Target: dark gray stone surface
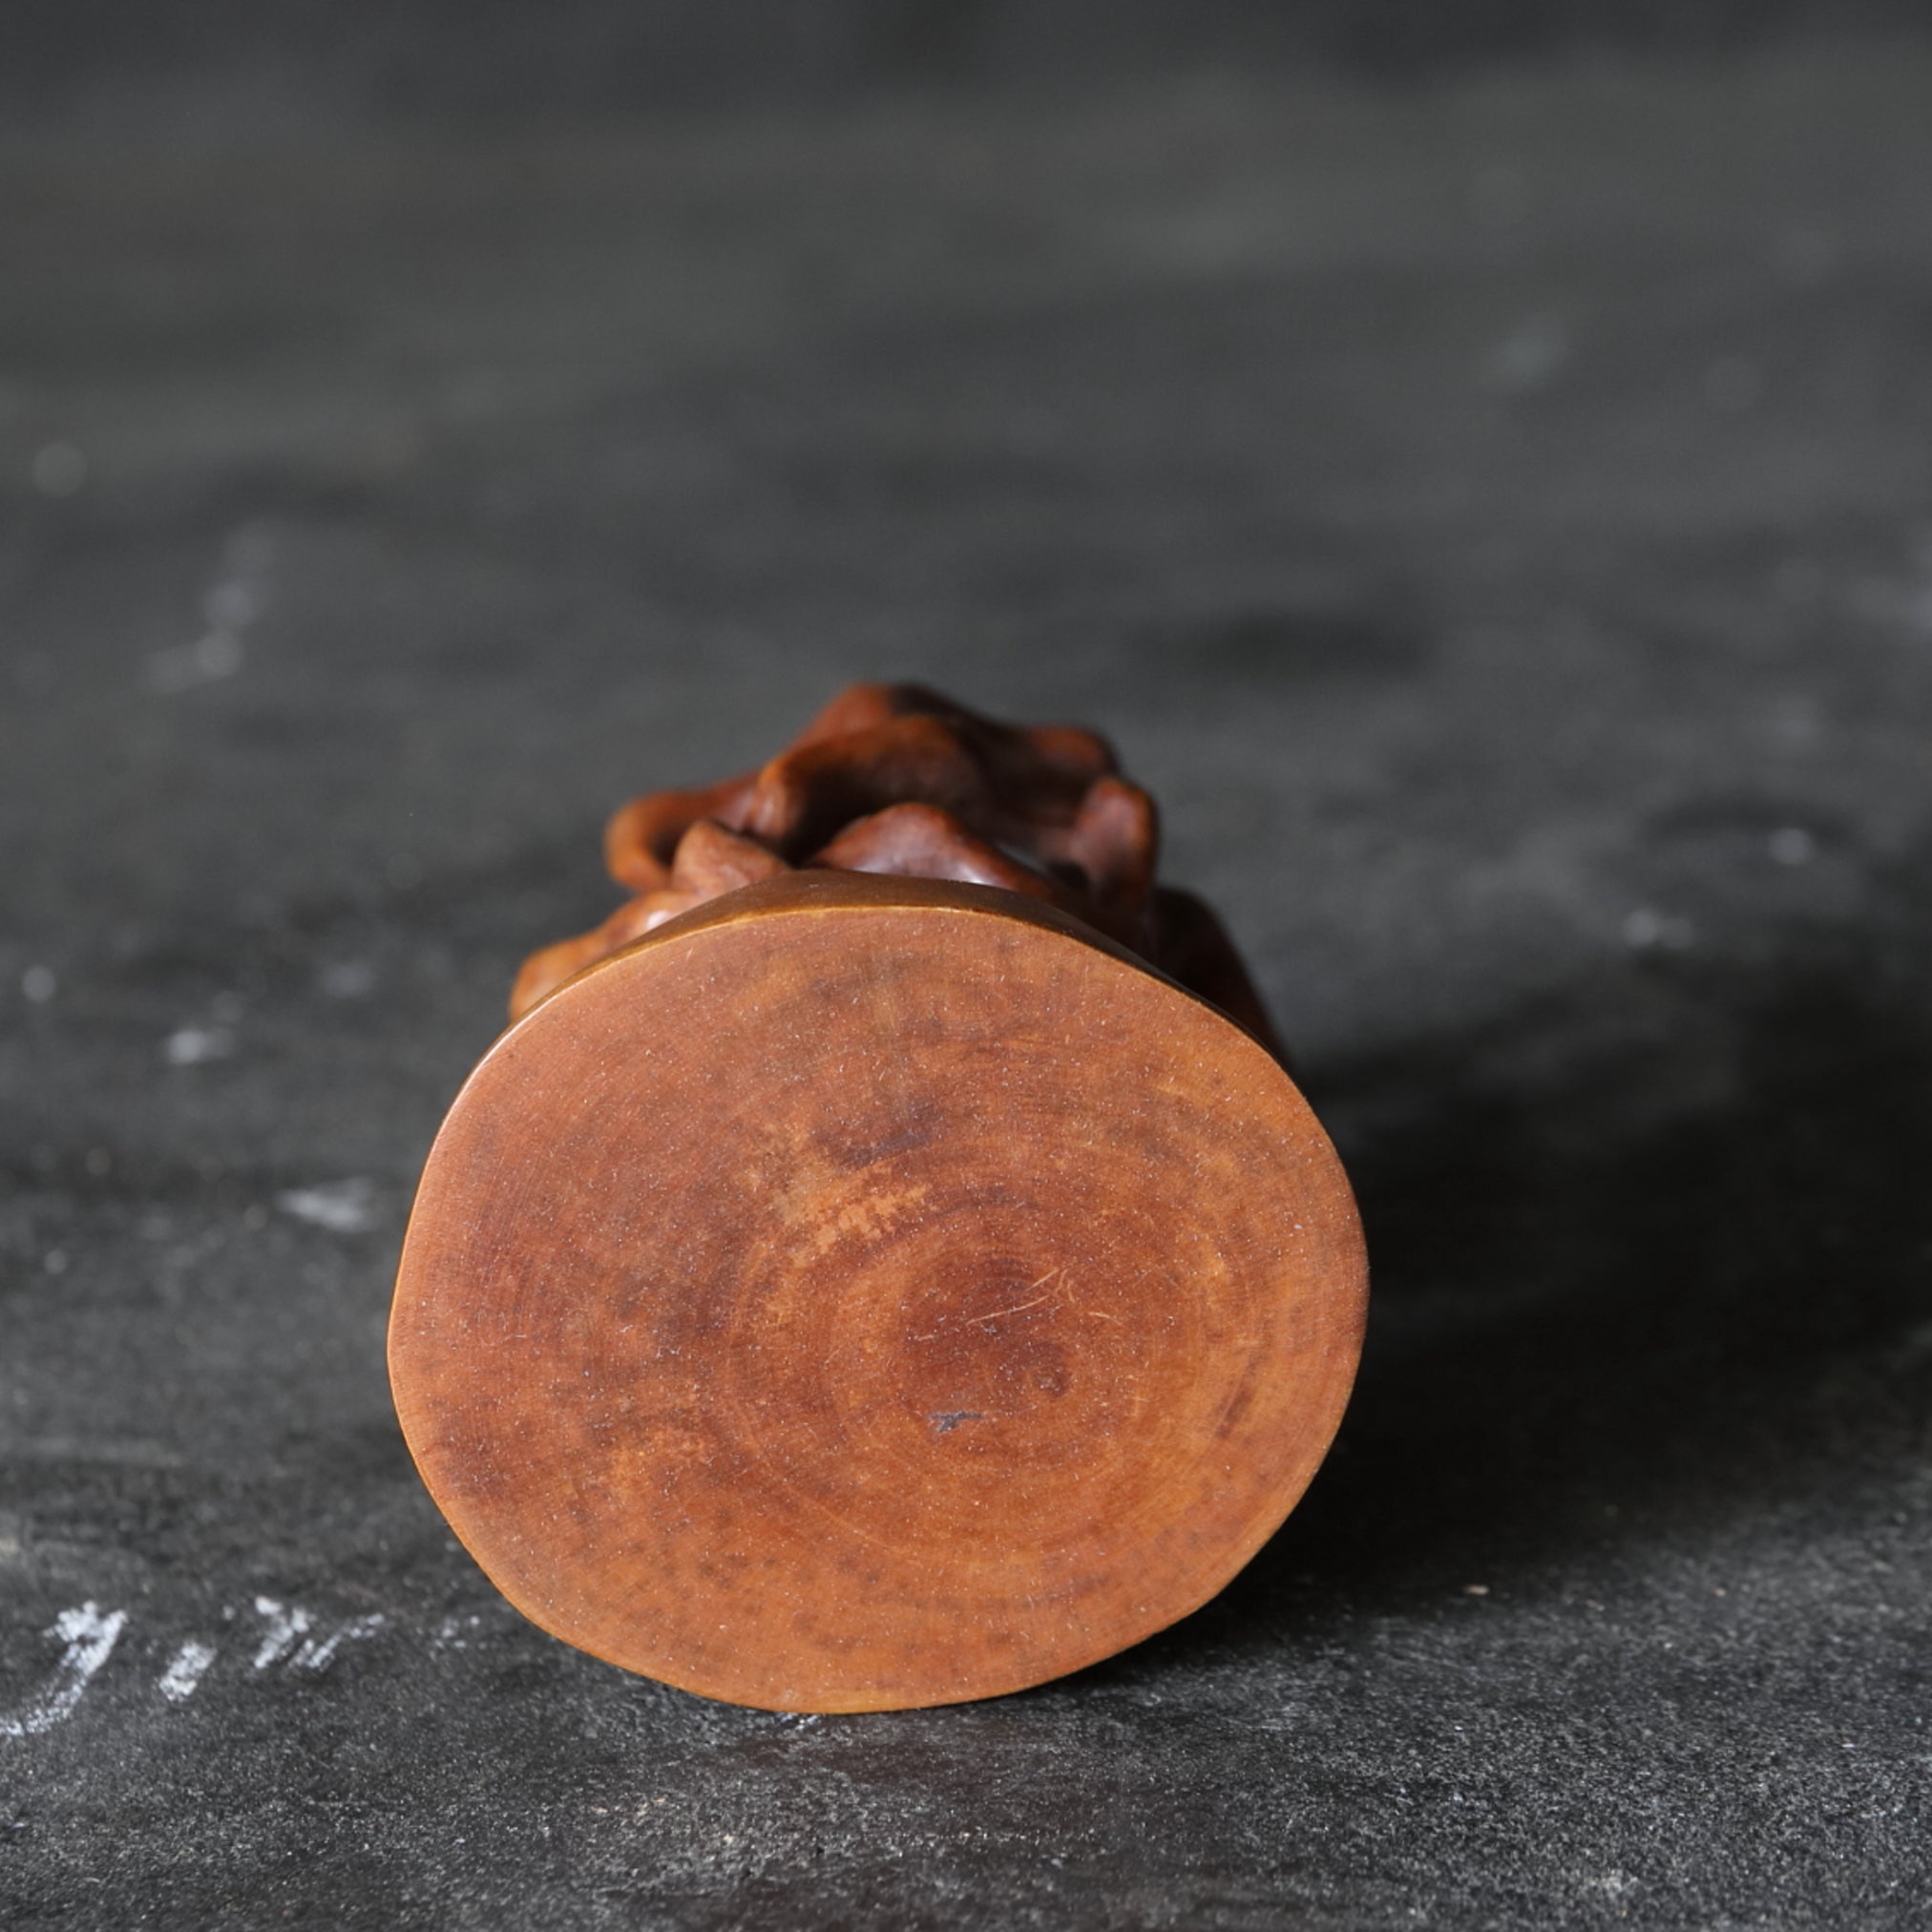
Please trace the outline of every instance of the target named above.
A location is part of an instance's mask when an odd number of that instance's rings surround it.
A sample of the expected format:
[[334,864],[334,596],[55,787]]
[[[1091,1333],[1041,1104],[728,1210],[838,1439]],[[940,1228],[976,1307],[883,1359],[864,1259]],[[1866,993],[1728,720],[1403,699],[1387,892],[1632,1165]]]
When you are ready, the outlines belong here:
[[1809,40],[1924,29],[1922,0],[10,0],[0,15],[0,116],[43,125],[261,129],[353,125],[405,114],[486,122],[529,116],[848,99],[884,88],[1038,89],[1237,66],[1285,71],[1310,64],[1400,81],[1518,57],[1697,56]]
[[[0,1919],[13,1926],[1913,1926],[1930,1906],[1932,1505],[1932,54],[1906,46],[1690,67],[1466,79],[1392,95],[1270,80],[755,118],[141,147],[17,138],[6,147],[0,374]],[[979,1708],[814,1722],[711,1706],[589,1662],[519,1622],[458,1551],[410,1472],[382,1378],[385,1300],[412,1182],[444,1103],[491,1036],[521,952],[598,915],[598,823],[629,791],[747,763],[850,677],[928,677],[1000,712],[1097,720],[1167,805],[1170,871],[1228,908],[1362,1188],[1379,1294],[1356,1406],[1306,1506],[1222,1600],[1162,1638],[1076,1679]]]

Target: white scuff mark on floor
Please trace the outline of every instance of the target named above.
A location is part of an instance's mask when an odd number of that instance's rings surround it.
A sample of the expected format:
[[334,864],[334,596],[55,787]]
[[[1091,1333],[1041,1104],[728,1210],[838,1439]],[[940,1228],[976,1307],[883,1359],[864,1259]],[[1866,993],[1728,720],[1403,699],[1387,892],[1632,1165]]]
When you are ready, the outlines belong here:
[[334,1232],[347,1233],[367,1231],[375,1222],[375,1187],[367,1177],[355,1177],[336,1182],[280,1191],[275,1200],[284,1212]]
[[229,630],[214,629],[189,644],[168,648],[154,654],[148,663],[149,687],[163,695],[177,695],[235,675],[242,668],[245,653],[241,638]]
[[1688,918],[1646,907],[1633,910],[1624,919],[1621,930],[1624,943],[1634,950],[1686,951],[1695,943],[1695,929]]
[[[36,1735],[55,1727],[74,1712],[94,1676],[109,1660],[131,1620],[127,1610],[105,1610],[93,1601],[61,1612],[46,1634],[66,1646],[44,1685],[10,1711],[0,1711],[0,1739]],[[346,1646],[401,1634],[393,1615],[369,1610],[338,1621],[296,1603],[257,1595],[252,1609],[262,1624],[247,1678],[274,1681],[267,1676],[280,1665],[296,1681],[316,1678],[335,1665]],[[154,1695],[171,1707],[183,1708],[198,1694],[227,1641],[225,1633],[174,1639],[160,1673],[147,1680]],[[466,1650],[483,1636],[485,1618],[475,1614],[447,1614],[417,1635],[431,1654]],[[18,1544],[0,1537],[0,1555],[18,1554]],[[222,1608],[223,1622],[233,1628],[239,1614],[233,1606]]]
[[170,1064],[179,1066],[198,1064],[231,1057],[236,1047],[236,1036],[232,1028],[219,1025],[188,1025],[178,1029],[168,1037],[163,1045],[164,1056]]
[[1601,1892],[1613,1900],[1623,1899],[1639,1888],[1639,1881],[1620,1870],[1614,1870],[1603,1875],[1584,1878],[1581,1882],[1586,1889]]
[[319,1642],[312,1638],[303,1644],[292,1660],[292,1667],[319,1672],[326,1669],[344,1644],[366,1639],[378,1633],[386,1627],[387,1620],[381,1613],[369,1613],[346,1621],[326,1639]]
[[126,1610],[103,1611],[92,1601],[61,1612],[47,1633],[66,1646],[49,1682],[15,1712],[0,1714],[0,1735],[16,1737],[43,1733],[68,1718],[76,1708],[93,1678],[111,1654],[128,1619]]
[[233,677],[242,669],[247,657],[242,635],[259,617],[265,601],[272,547],[261,530],[247,526],[230,536],[220,571],[202,597],[202,619],[208,628],[191,642],[156,652],[148,661],[147,682],[158,695],[175,696]]
[[264,1619],[266,1626],[262,1642],[252,1661],[256,1671],[265,1670],[287,1654],[313,1627],[314,1619],[310,1612],[297,1606],[288,1606],[263,1595],[255,1600],[256,1613]]
[[156,1685],[161,1695],[176,1703],[184,1702],[193,1695],[217,1654],[216,1646],[200,1640],[190,1639],[181,1644]]
[[377,976],[374,965],[367,959],[350,958],[323,963],[316,976],[320,991],[327,998],[347,1000],[367,997],[375,987]]
[[466,1617],[448,1615],[443,1618],[430,1638],[430,1648],[439,1653],[448,1649],[467,1649],[471,1636],[480,1630],[482,1623],[481,1616],[472,1614]]

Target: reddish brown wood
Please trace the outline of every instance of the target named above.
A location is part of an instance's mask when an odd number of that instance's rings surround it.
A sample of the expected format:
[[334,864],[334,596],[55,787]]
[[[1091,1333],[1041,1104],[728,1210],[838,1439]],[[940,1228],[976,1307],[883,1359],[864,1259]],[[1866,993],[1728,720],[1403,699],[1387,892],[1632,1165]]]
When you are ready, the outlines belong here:
[[794,867],[927,877],[999,887],[1058,906],[1145,956],[1222,1008],[1281,1057],[1281,1043],[1235,950],[1202,901],[1154,884],[1159,823],[1152,798],[1120,775],[1113,748],[1099,735],[1077,727],[1003,725],[917,684],[858,684],[830,703],[787,750],[761,769],[715,786],[648,794],[620,808],[607,827],[604,854],[613,878],[638,894],[592,932],[543,949],[527,959],[512,992],[511,1017],[520,1018],[584,966],[721,893]]
[[[814,801],[825,766],[809,756],[774,781],[626,808],[612,843],[661,892],[709,893],[537,998],[472,1076],[432,1149],[403,1254],[389,1344],[397,1408],[419,1468],[456,1532],[506,1596],[541,1626],[603,1658],[704,1694],[779,1710],[862,1711],[948,1702],[1015,1690],[1095,1662],[1169,1624],[1217,1592],[1292,1508],[1336,1428],[1359,1352],[1366,1278],[1358,1220],[1335,1154],[1278,1060],[1247,1031],[1060,902],[1113,876],[1116,906],[1153,894],[1107,859],[1152,827],[1082,733],[1056,742],[996,740],[976,769],[1013,761],[957,834],[929,798],[890,797],[928,754],[837,778],[842,824]],[[1148,942],[1222,972],[1220,927],[1180,900]],[[994,883],[838,869],[885,846],[897,868],[930,852],[995,874]],[[1039,872],[1017,888],[999,869],[1047,846],[1102,854],[1081,885]],[[1013,779],[1059,759],[1022,811]],[[850,736],[836,708],[806,750]],[[794,869],[787,841],[826,860]]]

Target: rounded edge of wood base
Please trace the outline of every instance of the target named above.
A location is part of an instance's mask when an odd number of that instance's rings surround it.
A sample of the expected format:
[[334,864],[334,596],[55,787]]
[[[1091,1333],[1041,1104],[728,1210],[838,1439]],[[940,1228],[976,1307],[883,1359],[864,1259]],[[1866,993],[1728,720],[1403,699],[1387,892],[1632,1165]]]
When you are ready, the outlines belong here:
[[1339,1424],[1360,1353],[1367,1273],[1358,1217],[1335,1152],[1279,1062],[1226,1017],[1077,920],[1012,893],[918,879],[805,872],[727,893],[580,973],[503,1036],[466,1083],[431,1150],[405,1245],[388,1340],[395,1405],[418,1469],[455,1534],[514,1606],[563,1642],[698,1694],[757,1708],[847,1713],[972,1701],[1045,1683],[1112,1656],[1197,1610],[1240,1571],[1298,1502]]

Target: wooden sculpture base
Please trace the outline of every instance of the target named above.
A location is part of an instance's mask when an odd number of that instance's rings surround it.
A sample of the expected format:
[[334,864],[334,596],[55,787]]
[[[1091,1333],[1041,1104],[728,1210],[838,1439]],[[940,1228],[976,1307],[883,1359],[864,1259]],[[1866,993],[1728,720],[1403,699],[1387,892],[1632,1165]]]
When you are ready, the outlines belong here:
[[1101,1659],[1177,1620],[1219,1590],[1286,1517],[1322,1458],[1341,1416],[1359,1349],[1366,1283],[1359,1225],[1334,1151],[1278,1061],[1227,1018],[1074,917],[1009,892],[913,878],[800,871],[719,897],[577,976],[505,1036],[469,1081],[432,1149],[403,1257],[389,1349],[397,1410],[436,1502],[494,1583],[536,1624],[604,1659],[706,1695],[776,1710],[850,1712],[930,1705],[1016,1690]]

